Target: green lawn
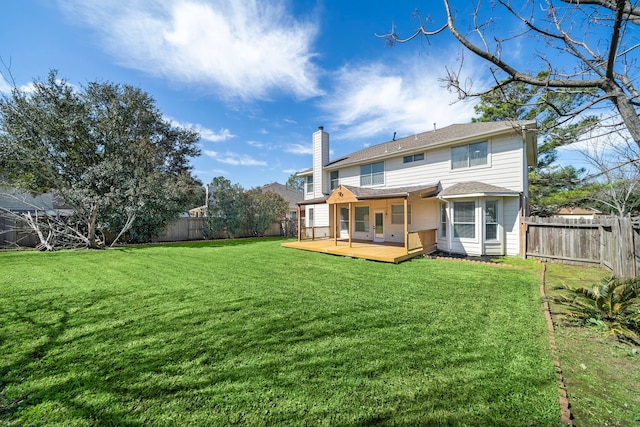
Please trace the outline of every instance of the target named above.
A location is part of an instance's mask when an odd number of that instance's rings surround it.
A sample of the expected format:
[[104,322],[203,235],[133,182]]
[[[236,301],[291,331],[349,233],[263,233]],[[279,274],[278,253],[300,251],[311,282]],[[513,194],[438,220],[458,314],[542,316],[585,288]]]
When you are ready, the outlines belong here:
[[279,240],[247,240],[50,253],[0,252],[0,425],[304,425],[350,426],[381,425],[559,426],[560,407],[538,288],[540,276],[524,269],[419,258],[397,266],[282,248]]

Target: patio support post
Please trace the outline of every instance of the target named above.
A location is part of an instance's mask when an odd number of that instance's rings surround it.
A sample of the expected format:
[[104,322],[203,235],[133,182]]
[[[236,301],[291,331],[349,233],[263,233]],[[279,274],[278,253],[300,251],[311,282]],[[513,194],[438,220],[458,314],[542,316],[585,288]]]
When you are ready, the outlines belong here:
[[333,207],[333,212],[334,232],[334,245],[337,246],[337,236],[339,228],[338,229],[337,204],[334,204]]
[[404,197],[404,231],[405,239],[404,246],[405,244],[405,249],[408,254],[409,248],[409,244],[408,239],[409,241],[408,224],[408,198]]
[[348,236],[349,246],[351,249],[352,245],[352,229],[353,219],[352,208],[352,204],[353,203],[349,202],[348,210],[349,212],[348,231]]
[[299,204],[297,207],[297,221],[298,225],[297,229],[298,233],[298,241],[301,241],[302,234],[301,223],[301,208]]

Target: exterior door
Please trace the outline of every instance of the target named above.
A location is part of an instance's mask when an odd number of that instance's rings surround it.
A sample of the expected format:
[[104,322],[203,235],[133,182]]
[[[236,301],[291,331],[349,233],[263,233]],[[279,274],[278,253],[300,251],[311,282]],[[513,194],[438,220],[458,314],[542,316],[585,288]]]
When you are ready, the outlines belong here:
[[374,242],[384,242],[384,211],[376,211],[374,214]]
[[349,237],[349,209],[346,207],[341,207],[340,210],[340,238],[344,239]]

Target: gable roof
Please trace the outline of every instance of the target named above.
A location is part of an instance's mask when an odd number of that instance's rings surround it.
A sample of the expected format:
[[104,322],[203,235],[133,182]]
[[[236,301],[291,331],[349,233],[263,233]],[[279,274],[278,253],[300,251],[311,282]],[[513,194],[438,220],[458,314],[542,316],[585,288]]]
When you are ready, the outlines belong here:
[[445,189],[439,193],[439,198],[445,198],[468,197],[481,195],[484,196],[515,196],[519,195],[519,192],[506,188],[475,181],[469,181],[455,184]]
[[303,191],[295,189],[289,186],[281,184],[277,182],[274,182],[260,187],[263,192],[267,192],[269,191],[281,195],[288,204],[290,209],[296,209],[297,203],[303,200],[304,196]]
[[64,205],[61,198],[52,193],[46,193],[38,195],[32,195],[22,190],[10,187],[0,186],[0,209],[15,212],[23,212],[44,211],[51,214],[62,213],[60,212],[71,213],[71,208]]
[[[373,160],[417,151],[423,149],[442,145],[460,143],[501,134],[520,133],[524,128],[535,129],[536,122],[532,120],[522,121],[480,122],[461,124],[455,124],[439,129],[421,133],[371,146],[331,161],[325,166],[329,170]],[[311,169],[300,172],[302,175]]]

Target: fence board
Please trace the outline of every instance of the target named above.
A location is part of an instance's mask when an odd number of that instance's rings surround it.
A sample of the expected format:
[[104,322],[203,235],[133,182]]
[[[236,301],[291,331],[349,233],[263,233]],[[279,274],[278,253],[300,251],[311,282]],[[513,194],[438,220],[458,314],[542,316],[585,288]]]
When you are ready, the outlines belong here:
[[610,269],[617,277],[628,277],[635,278],[639,269],[640,257],[640,226],[637,219],[629,217],[607,217],[590,220],[586,219],[570,219],[554,217],[550,218],[529,217],[524,219],[524,255],[552,261],[582,264],[598,264]]

